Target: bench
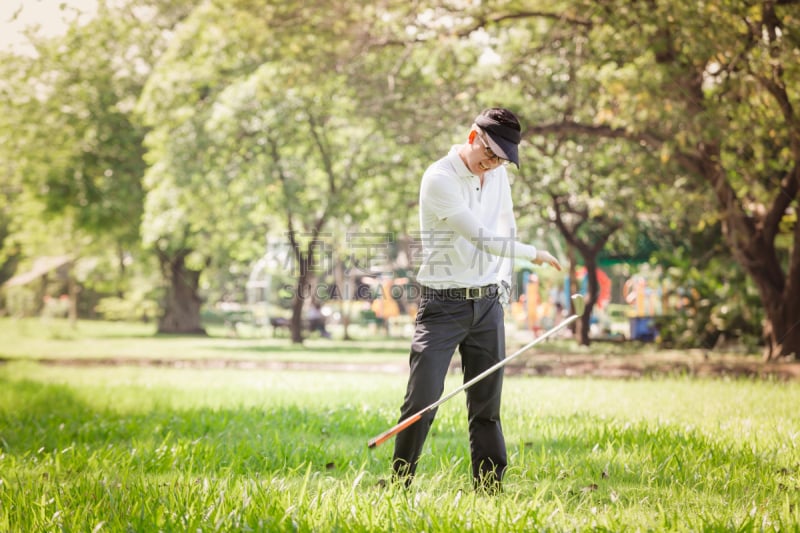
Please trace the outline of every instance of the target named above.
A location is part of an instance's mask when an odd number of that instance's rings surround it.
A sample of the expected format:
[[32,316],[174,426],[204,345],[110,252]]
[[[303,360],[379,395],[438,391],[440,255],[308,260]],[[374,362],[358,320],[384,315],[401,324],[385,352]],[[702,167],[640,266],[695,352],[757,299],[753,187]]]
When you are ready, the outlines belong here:
[[[285,318],[281,317],[269,317],[269,323],[273,330],[273,337],[277,337],[279,331],[285,330],[287,334],[290,332],[290,319]],[[302,322],[302,327],[304,331],[313,331],[310,321],[305,318]]]

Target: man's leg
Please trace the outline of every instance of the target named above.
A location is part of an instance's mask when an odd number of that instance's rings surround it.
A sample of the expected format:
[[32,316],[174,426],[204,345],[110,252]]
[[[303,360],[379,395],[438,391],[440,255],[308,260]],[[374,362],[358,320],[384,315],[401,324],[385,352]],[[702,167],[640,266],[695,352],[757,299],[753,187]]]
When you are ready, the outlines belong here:
[[[466,390],[468,414],[472,469],[475,486],[493,492],[498,492],[507,463],[507,453],[500,418],[501,397],[503,378],[503,369],[499,369]],[[465,382],[473,378],[505,357],[505,338],[503,316],[503,310],[496,298],[475,301],[475,320],[469,334],[461,344],[460,349]]]
[[[402,421],[438,400],[443,392],[445,378],[456,347],[463,339],[472,320],[472,306],[470,301],[446,301],[430,299],[424,299],[418,312],[415,332],[411,347],[410,360],[410,371],[406,393],[399,420]],[[396,438],[392,465],[395,479],[402,480],[407,486],[412,481],[424,443],[435,416],[435,409],[398,434]]]

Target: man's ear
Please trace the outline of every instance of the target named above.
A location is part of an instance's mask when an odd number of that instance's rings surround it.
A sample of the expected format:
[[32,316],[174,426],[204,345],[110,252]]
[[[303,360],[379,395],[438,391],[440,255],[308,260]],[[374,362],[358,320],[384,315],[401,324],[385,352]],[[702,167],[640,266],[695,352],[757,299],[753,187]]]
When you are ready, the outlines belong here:
[[472,129],[469,134],[468,139],[469,144],[471,144],[473,143],[475,138],[477,135],[477,131],[473,129]]

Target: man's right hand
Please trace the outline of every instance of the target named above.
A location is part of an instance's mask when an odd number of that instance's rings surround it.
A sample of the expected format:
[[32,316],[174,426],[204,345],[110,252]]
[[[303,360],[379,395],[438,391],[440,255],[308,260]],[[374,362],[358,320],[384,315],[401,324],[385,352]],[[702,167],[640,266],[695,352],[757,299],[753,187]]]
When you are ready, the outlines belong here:
[[562,269],[560,264],[558,260],[552,255],[548,252],[543,250],[537,250],[536,257],[531,261],[537,265],[548,264],[553,267],[560,271]]

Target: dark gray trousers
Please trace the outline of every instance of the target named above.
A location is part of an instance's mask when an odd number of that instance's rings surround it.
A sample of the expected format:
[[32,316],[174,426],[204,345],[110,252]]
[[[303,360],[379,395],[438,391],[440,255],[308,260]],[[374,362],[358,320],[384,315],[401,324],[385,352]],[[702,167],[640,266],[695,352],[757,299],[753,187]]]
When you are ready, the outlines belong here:
[[[410,355],[410,371],[407,389],[399,420],[403,420],[438,400],[443,394],[446,375],[455,349],[459,349],[465,383],[505,357],[505,341],[503,309],[496,296],[475,300],[458,300],[433,298],[424,296],[419,307]],[[503,372],[502,368],[465,390],[466,396],[472,472],[476,487],[492,488],[499,485],[507,464],[507,453],[500,420],[500,412]],[[395,477],[409,484],[414,476],[423,445],[436,414],[434,409],[396,436],[392,466]]]

